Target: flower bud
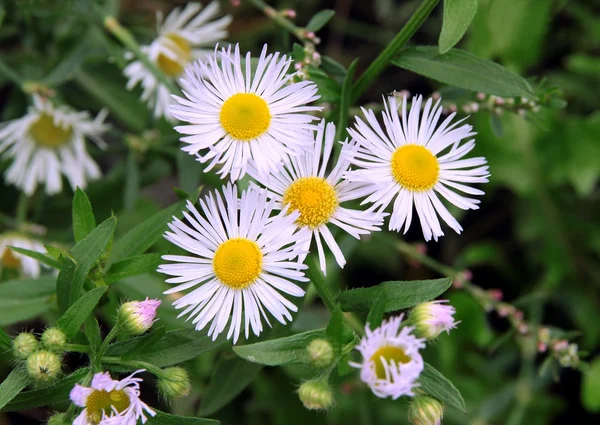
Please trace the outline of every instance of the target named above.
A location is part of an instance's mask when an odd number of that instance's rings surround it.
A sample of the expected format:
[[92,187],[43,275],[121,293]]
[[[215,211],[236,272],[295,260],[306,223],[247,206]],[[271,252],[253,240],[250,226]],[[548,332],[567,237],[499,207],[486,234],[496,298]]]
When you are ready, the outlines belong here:
[[410,313],[410,322],[415,328],[415,334],[419,337],[424,338],[428,340],[432,340],[436,338],[445,330],[448,334],[451,329],[455,328],[458,323],[454,321],[453,317],[455,310],[452,306],[443,304],[448,302],[446,299],[439,301],[431,301],[417,305]]
[[61,370],[61,362],[58,355],[49,351],[41,350],[30,355],[27,359],[26,366],[28,374],[37,381],[43,381],[41,382],[49,381],[57,377]]
[[64,413],[56,413],[49,418],[48,421],[47,425],[70,425],[70,423],[67,419],[67,415]]
[[13,353],[16,358],[23,360],[25,360],[39,348],[39,342],[33,334],[26,332],[19,334],[13,341]]
[[333,394],[328,384],[325,380],[317,379],[313,379],[303,383],[298,390],[298,395],[304,406],[306,408],[310,410],[326,410],[332,407],[334,403]]
[[332,345],[325,339],[318,338],[320,339],[315,339],[310,342],[307,347],[307,351],[312,364],[314,367],[322,369],[328,366],[333,362],[335,354]]
[[410,405],[408,413],[408,418],[411,423],[415,425],[440,425],[443,417],[443,404],[434,398],[427,396],[415,396]]
[[130,335],[139,335],[150,329],[155,320],[157,308],[161,305],[161,300],[151,299],[147,299],[144,301],[133,301],[122,304],[118,313],[118,319],[123,330]]
[[165,396],[166,398],[171,399],[187,396],[190,392],[191,388],[191,384],[187,373],[185,369],[180,367],[171,367],[163,370],[164,376],[159,377],[158,382],[158,388],[161,394]]
[[66,335],[58,328],[47,328],[43,333],[41,337],[41,341],[44,348],[48,350],[59,354],[64,352],[67,341]]

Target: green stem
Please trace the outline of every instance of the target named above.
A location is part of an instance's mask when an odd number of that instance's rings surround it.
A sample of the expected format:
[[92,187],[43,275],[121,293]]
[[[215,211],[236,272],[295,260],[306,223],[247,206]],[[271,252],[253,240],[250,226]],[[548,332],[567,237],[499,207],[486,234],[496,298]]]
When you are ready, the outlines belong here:
[[29,197],[23,192],[21,192],[18,201],[15,217],[16,222],[19,227],[25,223],[27,215],[29,203]]
[[259,9],[279,26],[287,30],[303,42],[308,40],[307,35],[306,37],[307,31],[304,29],[299,27],[294,24],[289,20],[284,17],[273,8],[261,0],[249,0],[255,7]]
[[96,353],[94,361],[94,365],[96,370],[101,370],[101,359],[109,345],[112,340],[116,337],[120,330],[120,324],[118,320],[117,322],[103,341],[99,348],[97,353]]
[[166,376],[163,370],[160,368],[147,362],[131,360],[124,360],[118,357],[104,357],[101,359],[102,363],[121,365],[140,369],[144,369],[148,371],[156,376],[165,378]]
[[65,349],[68,352],[90,353],[90,348],[88,345],[78,344],[66,344]]
[[318,266],[316,259],[313,258],[311,262],[306,263],[312,263],[307,271],[307,274],[312,284],[313,284],[322,300],[325,305],[330,312],[334,311],[336,303],[335,298],[329,286],[325,280]]
[[352,104],[367,90],[372,83],[383,71],[387,66],[389,62],[412,37],[425,21],[440,0],[424,0],[405,25],[396,35],[394,38],[380,54],[369,66],[354,85],[352,95]]
[[167,77],[148,57],[145,53],[142,52],[138,44],[132,34],[124,27],[112,16],[106,16],[103,21],[105,28],[115,36],[120,42],[134,53],[138,60],[140,60],[144,65],[158,80],[168,88],[171,93],[176,94],[181,92],[172,80]]

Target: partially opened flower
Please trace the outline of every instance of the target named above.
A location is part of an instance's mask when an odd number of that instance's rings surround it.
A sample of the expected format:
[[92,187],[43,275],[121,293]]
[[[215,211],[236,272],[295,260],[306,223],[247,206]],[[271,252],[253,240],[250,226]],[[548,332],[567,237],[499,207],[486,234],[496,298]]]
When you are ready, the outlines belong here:
[[420,337],[430,340],[437,338],[443,332],[449,333],[451,329],[454,329],[458,323],[454,319],[454,315],[457,311],[452,306],[447,304],[448,300],[438,300],[424,303],[418,305],[413,308],[410,314],[410,321],[415,327],[415,333]]
[[147,299],[143,301],[130,301],[125,303],[120,306],[118,313],[120,324],[127,333],[131,335],[139,335],[149,330],[155,321],[157,310],[161,303],[161,300],[145,298]]
[[[336,130],[333,123],[326,124],[323,119],[314,133],[314,140],[310,149],[301,155],[291,157],[284,167],[267,176],[261,176],[252,166],[249,173],[260,183],[271,191],[271,195],[277,202],[275,207],[281,209],[287,206],[290,212],[297,211],[301,214],[296,221],[297,226],[309,229],[316,243],[321,270],[326,273],[326,261],[321,237],[334,256],[339,266],[344,267],[346,260],[328,225],[334,225],[358,239],[363,235],[380,230],[385,214],[369,210],[359,210],[342,207],[342,203],[361,197],[361,185],[341,178],[350,168],[351,147],[346,146],[347,154],[341,156],[331,171],[327,172],[327,166],[332,154]],[[310,239],[306,247],[307,252],[310,245]]]
[[[161,13],[157,14],[157,27],[158,37],[149,45],[140,48],[170,80],[176,81],[182,73],[185,67],[194,60],[203,60],[207,54],[211,53],[215,43],[227,37],[227,27],[231,21],[231,16],[225,16],[215,20],[220,13],[219,1],[214,1],[203,8],[199,2],[190,2],[183,8],[174,8],[163,22]],[[126,67],[123,72],[129,80],[126,88],[131,89],[141,82],[143,90],[142,98],[154,111],[154,117],[165,117],[172,120],[173,118],[168,109],[172,94],[166,86],[157,79],[155,75],[146,68],[142,62],[135,60]]]
[[38,241],[24,234],[14,232],[11,232],[0,235],[0,268],[18,269],[24,276],[36,278],[40,276],[41,270],[41,264],[36,260],[17,252],[9,247],[23,248],[28,250],[42,253],[46,253],[44,246]]
[[438,215],[459,234],[463,229],[439,199],[438,194],[457,207],[465,210],[478,208],[479,200],[464,195],[483,195],[482,191],[466,184],[488,182],[489,173],[485,158],[481,157],[461,159],[475,147],[475,140],[470,140],[461,145],[461,141],[474,135],[471,125],[461,124],[464,120],[450,124],[456,113],[451,114],[438,126],[442,110],[440,99],[433,107],[431,98],[426,103],[421,117],[422,97],[414,97],[409,115],[407,112],[407,98],[403,99],[400,119],[395,96],[384,102],[385,110],[382,114],[384,126],[380,126],[372,110],[363,110],[367,123],[357,117],[355,129],[349,129],[350,136],[359,144],[358,152],[349,160],[360,169],[347,173],[346,177],[351,181],[366,184],[370,189],[366,201],[385,208],[393,202],[393,209],[389,223],[389,229],[399,231],[403,226],[406,233],[412,221],[413,205],[418,215],[425,240],[436,239],[443,234]]
[[197,62],[186,69],[186,74],[181,81],[186,98],[175,96],[177,103],[171,106],[171,111],[175,117],[190,124],[176,127],[177,132],[186,135],[180,140],[188,145],[182,149],[193,155],[197,155],[200,162],[209,164],[205,172],[219,164],[221,177],[230,176],[232,181],[242,178],[251,162],[262,175],[273,171],[289,156],[301,153],[312,147],[312,139],[309,130],[313,128],[310,123],[317,118],[307,113],[321,108],[306,105],[318,98],[316,85],[309,81],[291,83],[294,74],[287,74],[291,64],[291,59],[278,53],[267,55],[267,47],[263,48],[254,72],[250,53],[242,60],[238,44],[233,50],[229,47],[209,56],[206,62]]
[[6,180],[16,186],[28,195],[32,195],[39,184],[44,185],[46,193],[50,195],[62,192],[62,175],[64,175],[73,189],[86,187],[88,181],[99,178],[101,174],[99,167],[87,152],[85,144],[86,137],[103,146],[100,137],[108,127],[103,122],[107,113],[104,109],[93,121],[87,112],[77,112],[67,106],[56,107],[48,100],[34,95],[34,103],[25,116],[5,124],[0,130],[0,152],[4,158],[12,158],[12,163],[5,173]]
[[369,386],[375,395],[381,398],[389,397],[396,399],[402,396],[414,396],[414,390],[418,385],[417,380],[424,368],[424,364],[419,350],[425,347],[424,339],[417,338],[412,333],[414,328],[409,326],[401,327],[403,315],[382,322],[381,327],[371,330],[368,324],[365,328],[365,335],[356,347],[363,357],[362,363],[349,362],[351,366],[361,369],[360,374],[361,380]]
[[78,417],[74,420],[73,425],[136,425],[140,419],[143,424],[147,419],[146,415],[155,416],[155,412],[140,399],[140,383],[143,379],[133,377],[144,370],[139,370],[121,380],[113,380],[108,372],[96,373],[91,381],[91,387],[86,387],[76,384],[70,393],[70,399],[76,405],[84,408]]
[[266,191],[254,189],[245,190],[238,200],[237,187],[230,184],[223,188],[223,197],[217,193],[199,201],[202,214],[188,201],[187,212],[183,212],[186,223],[176,218],[169,225],[170,231],[165,234],[166,239],[188,251],[190,255],[166,255],[161,258],[174,263],[159,266],[159,272],[172,276],[166,282],[178,285],[164,293],[174,293],[197,287],[173,303],[176,309],[186,308],[180,315],[193,319],[198,331],[210,324],[208,332],[215,340],[230,321],[227,337],[236,342],[243,326],[247,339],[251,327],[254,335],[259,335],[263,328],[262,319],[270,326],[267,312],[282,324],[292,320],[291,311],[297,311],[297,307],[281,293],[300,298],[305,293],[294,281],[307,282],[302,271],[306,267],[298,260],[298,256],[304,254],[302,247],[309,235],[295,226],[294,222],[298,217],[298,213],[288,215],[286,210],[270,218],[275,201],[268,201]]

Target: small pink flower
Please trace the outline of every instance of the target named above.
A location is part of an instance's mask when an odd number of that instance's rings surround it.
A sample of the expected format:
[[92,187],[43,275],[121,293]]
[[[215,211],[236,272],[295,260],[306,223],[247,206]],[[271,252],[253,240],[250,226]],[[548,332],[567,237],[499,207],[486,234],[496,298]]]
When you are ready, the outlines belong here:
[[411,312],[410,320],[415,327],[415,331],[418,336],[431,340],[436,338],[444,331],[448,333],[452,329],[454,329],[459,322],[454,321],[454,315],[456,311],[451,305],[446,305],[447,300],[440,300],[419,304]]
[[147,299],[143,301],[133,301],[125,303],[119,308],[119,314],[120,324],[126,332],[132,335],[138,335],[143,333],[150,329],[152,325],[155,321],[157,309],[161,303],[159,299]]

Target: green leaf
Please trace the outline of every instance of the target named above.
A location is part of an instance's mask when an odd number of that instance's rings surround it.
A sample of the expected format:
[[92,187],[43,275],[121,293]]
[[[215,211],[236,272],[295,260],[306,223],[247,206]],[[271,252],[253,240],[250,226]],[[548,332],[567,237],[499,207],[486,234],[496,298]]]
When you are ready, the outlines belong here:
[[343,346],[353,340],[355,336],[354,332],[349,327],[338,304],[337,303],[332,311],[332,315],[329,323],[326,329],[326,336],[333,346],[334,350],[337,355],[341,353]]
[[44,264],[54,268],[60,268],[60,263],[53,258],[43,253],[22,248],[16,247],[11,246],[10,249],[21,254],[34,259]]
[[342,141],[347,135],[346,128],[347,128],[349,108],[350,108],[352,101],[352,95],[353,81],[356,68],[358,64],[358,59],[355,59],[351,64],[345,77],[342,86],[340,98],[338,121],[337,121],[335,142]]
[[167,228],[167,223],[171,220],[173,215],[181,216],[181,213],[185,205],[185,201],[180,201],[160,211],[145,221],[137,225],[118,240],[114,244],[109,262],[109,266],[116,262],[138,255],[142,254],[156,242]]
[[397,58],[391,61],[394,65],[452,86],[499,96],[510,97],[521,96],[531,98],[535,97],[529,83],[523,78],[513,73],[500,65],[488,60],[479,58],[471,53],[454,48],[441,56],[437,48],[420,46],[407,49],[401,52]]
[[347,70],[343,65],[328,56],[321,56],[321,68],[329,75],[335,77],[340,77],[344,78],[346,76]]
[[502,138],[504,132],[503,123],[500,117],[496,114],[492,112],[489,113],[490,123],[490,127],[494,136],[497,138]]
[[102,297],[107,292],[108,287],[100,287],[91,290],[78,299],[62,316],[57,322],[57,326],[71,339],[76,335],[80,328],[86,320],[93,312],[96,306]]
[[199,164],[194,156],[180,149],[178,149],[176,154],[178,178],[179,184],[184,191],[191,193],[195,191],[199,186],[202,173],[202,168]]
[[[206,335],[193,330],[168,331],[156,344],[147,347],[142,351],[137,353],[136,360],[148,362],[160,367],[164,367],[180,363],[194,358],[201,354],[217,348],[227,341],[224,337],[219,338],[215,341]],[[136,338],[118,342],[109,346],[107,353],[108,356],[120,356],[132,352],[132,350],[144,336]]]
[[33,298],[51,295],[55,291],[56,278],[50,276],[46,276],[36,279],[30,279],[12,280],[0,283],[0,304],[7,299],[22,299],[27,300]]
[[385,288],[379,292],[379,294],[375,300],[367,317],[367,323],[371,329],[375,329],[381,325],[385,312],[385,308],[387,301],[387,292]]
[[138,353],[146,352],[148,348],[152,347],[162,339],[166,332],[166,326],[159,326],[151,332],[147,334],[142,337],[137,339],[137,343],[131,347],[131,351],[122,355],[122,359],[129,359],[137,357]]
[[3,352],[8,351],[12,349],[12,340],[11,338],[4,330],[0,329],[0,351]]
[[439,52],[443,54],[447,52],[459,42],[465,34],[477,12],[478,0],[445,0],[442,27],[439,39]]
[[423,371],[421,374],[418,381],[420,384],[420,389],[441,401],[448,406],[452,406],[466,413],[466,407],[465,402],[461,394],[455,386],[438,371],[432,366],[425,362]]
[[[136,157],[136,152],[132,149],[128,151],[125,184],[125,189],[123,193],[124,200],[123,201],[125,210],[129,212],[133,210],[139,195],[140,189],[140,172],[138,163]],[[182,152],[179,149],[178,152]]]
[[317,32],[327,24],[335,15],[335,11],[329,9],[325,9],[320,11],[313,16],[305,27],[307,31]]
[[581,394],[581,401],[586,410],[592,413],[596,413],[600,412],[600,357],[596,357],[591,363],[589,367],[583,375]]
[[208,386],[205,391],[205,397],[202,403],[198,414],[203,416],[210,415],[218,411],[225,406],[247,387],[257,376],[263,366],[255,363],[248,362],[238,357],[228,357],[224,355],[220,359],[217,364]]
[[13,369],[6,379],[0,385],[0,410],[6,406],[8,402],[14,399],[17,394],[27,386],[29,382],[29,378],[26,373],[23,369],[17,368],[19,369]]
[[73,229],[75,241],[78,242],[85,238],[88,234],[96,228],[96,222],[90,201],[84,191],[79,188],[77,188],[74,195],[72,205],[72,211]]
[[52,70],[42,81],[50,87],[56,87],[73,78],[74,74],[80,69],[82,64],[91,51],[90,46],[90,32],[88,32],[81,37],[79,39],[71,50],[63,56],[56,66]]
[[192,417],[185,417],[173,415],[159,411],[155,409],[156,416],[152,417],[148,416],[147,424],[150,425],[216,425],[220,423],[219,421],[213,419],[209,419]]
[[91,316],[86,319],[85,324],[84,331],[89,343],[91,353],[90,354],[93,360],[94,355],[98,350],[100,346],[102,341],[99,323],[94,316]]
[[155,253],[149,253],[126,259],[113,264],[104,279],[107,284],[113,283],[126,277],[138,275],[151,272],[155,272],[162,261],[161,254]]
[[320,101],[322,102],[336,104],[340,102],[341,85],[319,69],[312,67],[308,67],[308,78],[317,85],[319,95],[321,96]]
[[44,277],[37,279],[29,279],[8,281],[0,284],[0,326],[5,326],[31,319],[52,310],[52,305],[49,298],[54,294],[56,286],[56,279],[52,277]]
[[376,286],[368,288],[362,288],[345,291],[339,296],[339,300],[342,310],[349,311],[369,312],[374,303],[380,295],[381,291],[386,290],[386,300],[384,311],[389,312],[408,308],[435,298],[443,293],[451,286],[452,278],[439,278],[441,279],[406,281],[394,281],[384,282]]
[[324,329],[318,329],[282,338],[265,341],[247,345],[234,346],[233,350],[237,355],[250,362],[271,366],[275,366],[296,363],[310,364],[310,360],[306,348],[311,341],[318,338],[325,338],[326,334]]
[[50,386],[45,388],[29,391],[22,392],[15,397],[0,410],[4,412],[20,411],[40,406],[47,406],[55,403],[67,401],[69,398],[69,394],[75,384],[81,382],[90,370],[86,368],[82,368],[61,379]]
[[65,312],[80,296],[84,280],[94,263],[105,250],[112,238],[117,222],[116,217],[111,217],[102,223],[83,239],[74,246],[70,251],[72,258],[67,258],[61,257],[61,270],[58,275],[56,289],[58,305],[61,312]]
[[305,54],[304,48],[301,44],[297,43],[294,43],[292,47],[292,51],[291,55],[294,62],[300,62],[304,60]]

